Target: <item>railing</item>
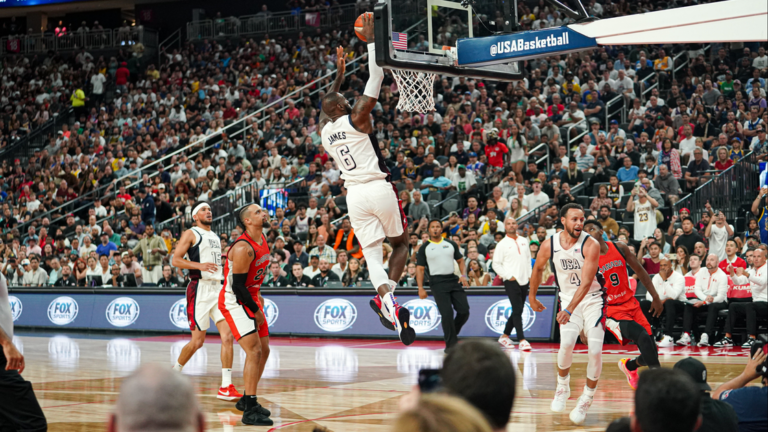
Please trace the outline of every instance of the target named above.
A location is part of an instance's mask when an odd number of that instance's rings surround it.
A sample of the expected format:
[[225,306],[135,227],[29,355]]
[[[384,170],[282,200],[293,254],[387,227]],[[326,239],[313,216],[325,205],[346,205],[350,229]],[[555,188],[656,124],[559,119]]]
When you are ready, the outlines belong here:
[[[554,203],[554,199],[551,199],[546,203],[529,211],[525,214],[516,219],[519,225],[526,223],[538,224],[538,220],[540,219],[542,213],[544,213],[547,209],[550,206]],[[586,182],[582,182],[577,185],[571,188],[571,195],[577,196],[579,192],[586,188]],[[522,207],[522,202],[520,204]]]
[[[624,103],[624,99],[623,95],[619,95],[605,104],[605,126],[604,130],[610,130],[610,121],[615,114],[620,114],[621,118],[620,123],[626,123],[626,106]],[[612,111],[611,112],[611,108],[616,105],[618,105],[618,110]]]
[[35,34],[29,35],[7,36],[0,38],[0,55],[17,54],[46,53],[51,50],[58,51],[70,51],[82,48],[94,50],[119,47],[141,43],[147,47],[156,47],[158,43],[158,35],[156,31],[142,26],[134,27],[82,32],[75,31],[58,37],[52,34]]
[[181,43],[182,37],[181,32],[181,28],[179,28],[158,44],[158,64],[162,64],[164,63],[162,58],[165,54],[167,48],[176,46],[181,47]]
[[[589,133],[589,129],[586,117],[585,119],[582,120],[569,126],[564,128],[560,128],[561,134],[563,129],[565,129],[565,137],[561,136],[562,140],[567,143],[568,154],[569,158],[572,156],[572,150],[571,150],[573,143],[578,141],[580,138]],[[573,138],[570,138],[571,130],[575,128],[580,125],[585,126],[585,130]]]
[[320,11],[302,11],[298,13],[291,11],[275,13],[249,15],[237,17],[230,17],[204,20],[187,23],[187,40],[213,38],[230,38],[242,36],[249,36],[267,33],[277,33],[295,31],[307,28],[330,27],[354,22],[358,15],[358,8],[356,4],[347,4]]
[[33,130],[27,135],[16,141],[11,143],[4,148],[0,150],[0,161],[7,160],[21,159],[24,163],[30,157],[35,149],[39,149],[45,146],[49,133],[53,133],[64,123],[68,122],[69,117],[74,112],[71,107],[58,113],[53,113],[49,121]]
[[754,152],[750,152],[732,166],[715,176],[675,203],[673,207],[676,215],[682,207],[694,212],[690,215],[697,221],[705,209],[706,203],[710,204],[713,210],[722,210],[725,214],[727,219],[733,221],[738,217],[743,205],[751,205],[760,188],[759,179],[760,174],[758,157]]

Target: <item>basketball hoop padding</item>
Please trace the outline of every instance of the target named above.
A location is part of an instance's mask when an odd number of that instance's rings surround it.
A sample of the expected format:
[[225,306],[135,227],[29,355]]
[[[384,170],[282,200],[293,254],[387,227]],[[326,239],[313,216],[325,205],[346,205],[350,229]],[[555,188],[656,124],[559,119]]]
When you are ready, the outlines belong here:
[[402,69],[392,69],[393,74],[399,91],[399,99],[397,109],[404,111],[426,113],[435,110],[433,93],[435,74],[414,71]]

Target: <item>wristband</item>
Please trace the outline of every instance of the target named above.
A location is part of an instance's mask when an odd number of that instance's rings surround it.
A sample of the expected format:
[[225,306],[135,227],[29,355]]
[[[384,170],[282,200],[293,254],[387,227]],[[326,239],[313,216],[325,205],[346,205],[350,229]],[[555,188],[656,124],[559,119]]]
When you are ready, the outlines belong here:
[[573,315],[572,314],[571,312],[566,309],[564,309],[562,310],[570,315],[569,316]]

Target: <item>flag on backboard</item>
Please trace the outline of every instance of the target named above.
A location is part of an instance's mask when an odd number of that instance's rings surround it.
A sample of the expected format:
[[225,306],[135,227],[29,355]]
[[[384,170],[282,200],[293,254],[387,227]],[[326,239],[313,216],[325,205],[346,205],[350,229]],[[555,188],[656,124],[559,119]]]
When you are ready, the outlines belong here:
[[407,50],[407,33],[392,32],[392,44],[394,49]]

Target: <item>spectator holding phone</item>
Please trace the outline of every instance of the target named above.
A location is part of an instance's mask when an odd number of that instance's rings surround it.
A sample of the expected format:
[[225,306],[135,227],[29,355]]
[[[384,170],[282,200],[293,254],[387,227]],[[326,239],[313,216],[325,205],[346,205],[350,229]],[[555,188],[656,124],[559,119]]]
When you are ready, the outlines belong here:
[[[768,348],[764,342],[753,346],[749,360],[744,370],[740,375],[716,388],[712,395],[713,399],[723,401],[731,405],[735,410],[739,420],[739,428],[741,432],[764,431],[768,422],[768,411],[766,407],[768,403],[768,364],[766,364],[766,352]],[[763,386],[748,386],[748,384],[759,378]]]

